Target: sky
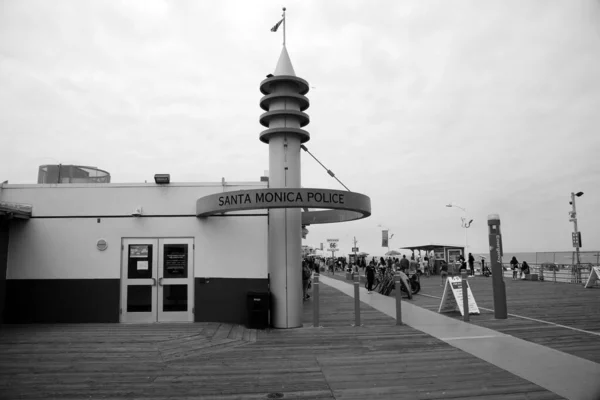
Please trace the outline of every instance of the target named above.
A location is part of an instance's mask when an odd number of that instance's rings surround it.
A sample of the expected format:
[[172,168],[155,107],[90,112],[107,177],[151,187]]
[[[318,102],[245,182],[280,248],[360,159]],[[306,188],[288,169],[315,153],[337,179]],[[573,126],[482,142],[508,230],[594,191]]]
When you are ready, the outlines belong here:
[[[372,216],[358,221],[310,226],[304,244],[316,246],[330,238],[338,238],[343,253],[350,252],[355,237],[360,251],[382,256],[388,249],[381,246],[381,227],[391,231],[390,249],[429,243],[465,244],[465,231],[461,225],[462,209],[473,222],[467,230],[469,252],[488,253],[487,215],[500,214],[505,252],[571,251],[570,192],[585,192],[576,202],[584,252],[600,249],[600,0],[378,1],[272,1],[52,0],[0,0],[0,181],[36,183],[38,165],[63,163],[96,166],[111,173],[112,182],[152,182],[155,173],[170,173],[172,182],[257,181],[268,167],[268,146],[259,141],[260,83],[275,68],[282,46],[282,30],[272,33],[270,29],[281,17],[281,6],[287,7],[287,48],[297,75],[309,81],[310,116],[308,149],[350,189],[371,197]],[[309,155],[302,153],[302,187],[342,189]]]

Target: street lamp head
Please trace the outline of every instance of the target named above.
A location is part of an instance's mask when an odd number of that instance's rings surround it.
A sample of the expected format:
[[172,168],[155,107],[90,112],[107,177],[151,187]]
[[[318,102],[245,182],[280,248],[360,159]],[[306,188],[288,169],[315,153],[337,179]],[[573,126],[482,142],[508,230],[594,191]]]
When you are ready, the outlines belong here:
[[454,205],[450,204],[447,204],[446,207],[451,207]]
[[584,193],[580,191],[581,192],[577,192],[575,195],[578,197],[581,197]]

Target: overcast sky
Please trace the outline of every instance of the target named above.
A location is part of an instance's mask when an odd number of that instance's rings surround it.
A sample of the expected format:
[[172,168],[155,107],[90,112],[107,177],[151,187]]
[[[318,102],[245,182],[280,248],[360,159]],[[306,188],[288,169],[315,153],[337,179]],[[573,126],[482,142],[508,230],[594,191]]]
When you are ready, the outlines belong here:
[[[382,255],[380,224],[392,230],[391,248],[434,242],[465,244],[460,209],[444,207],[449,201],[466,208],[473,225],[468,229],[470,252],[487,252],[487,214],[500,213],[505,251],[571,250],[570,192],[585,191],[577,203],[583,250],[600,250],[600,0],[475,1],[302,1],[287,1],[287,46],[296,74],[311,83],[307,147],[352,190],[371,196],[373,216],[360,221],[311,227],[305,244],[317,245],[329,238],[339,238],[341,250],[349,252],[355,235],[361,251]],[[152,182],[154,173],[170,173],[174,182],[257,181],[268,167],[268,146],[259,141],[259,82],[274,69],[282,46],[282,32],[269,32],[281,16],[281,1],[62,1],[0,0],[0,180],[12,183],[36,183],[38,165],[55,163],[93,165],[111,172],[113,182]],[[307,153],[302,154],[303,187],[342,189]]]

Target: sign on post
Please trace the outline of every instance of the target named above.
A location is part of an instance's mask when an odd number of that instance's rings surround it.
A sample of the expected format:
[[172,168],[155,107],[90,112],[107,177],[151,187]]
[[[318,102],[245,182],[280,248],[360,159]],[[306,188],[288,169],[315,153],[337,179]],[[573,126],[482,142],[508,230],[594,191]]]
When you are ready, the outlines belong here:
[[590,274],[586,283],[584,287],[589,288],[593,286],[596,281],[600,280],[600,267],[598,267],[594,266],[590,272]]
[[359,248],[357,247],[352,247],[352,252],[355,253],[359,252]]
[[[438,312],[441,313],[454,311],[458,310],[464,317],[464,311],[462,289],[462,279],[459,277],[448,277],[445,284],[442,298]],[[467,281],[468,300],[469,314],[480,314],[480,312],[470,288],[469,284]]]
[[339,250],[338,247],[338,245],[339,239],[327,239],[328,244],[329,242],[329,247],[328,251],[330,251],[334,252]]
[[581,242],[581,232],[572,232],[572,239],[573,247],[577,247],[581,248],[582,247]]

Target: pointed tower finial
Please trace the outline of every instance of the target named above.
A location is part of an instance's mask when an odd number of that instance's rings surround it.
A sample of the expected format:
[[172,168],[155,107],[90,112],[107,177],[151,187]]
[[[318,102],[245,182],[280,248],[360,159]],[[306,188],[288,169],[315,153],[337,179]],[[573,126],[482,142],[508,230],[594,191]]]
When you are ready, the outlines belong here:
[[280,56],[273,75],[277,76],[284,75],[292,76],[296,76],[295,72],[290,59],[289,55],[285,46],[282,49]]

